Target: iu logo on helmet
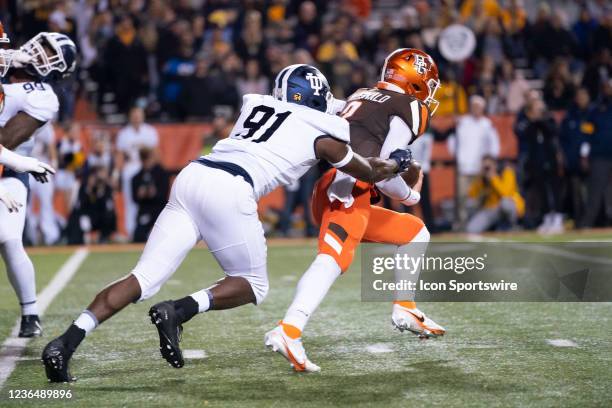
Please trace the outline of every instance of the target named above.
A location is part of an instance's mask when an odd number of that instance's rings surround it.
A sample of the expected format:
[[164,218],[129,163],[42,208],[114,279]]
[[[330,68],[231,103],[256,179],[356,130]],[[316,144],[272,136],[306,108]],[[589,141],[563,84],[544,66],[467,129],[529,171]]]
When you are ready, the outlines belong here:
[[414,55],[415,59],[414,64],[415,70],[420,74],[424,74],[428,71],[428,66],[423,56],[416,54],[418,55]]
[[320,77],[314,74],[309,72],[310,73],[307,73],[305,77],[310,83],[311,89],[315,90],[314,91],[314,95],[320,96],[318,95],[320,95],[319,91],[324,87],[323,83]]

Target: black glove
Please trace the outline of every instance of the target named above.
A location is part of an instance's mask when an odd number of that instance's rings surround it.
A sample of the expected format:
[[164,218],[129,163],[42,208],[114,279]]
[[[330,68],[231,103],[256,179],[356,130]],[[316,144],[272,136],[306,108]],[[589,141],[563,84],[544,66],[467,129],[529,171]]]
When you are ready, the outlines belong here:
[[397,161],[398,167],[397,173],[400,173],[406,170],[411,166],[412,162],[412,152],[408,149],[397,149],[389,154],[389,159]]

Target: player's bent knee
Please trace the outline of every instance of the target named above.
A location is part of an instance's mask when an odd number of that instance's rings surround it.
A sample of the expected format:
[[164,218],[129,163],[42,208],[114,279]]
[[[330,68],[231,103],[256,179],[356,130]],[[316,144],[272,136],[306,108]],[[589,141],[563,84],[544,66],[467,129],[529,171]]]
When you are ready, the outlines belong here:
[[267,296],[269,289],[269,283],[267,277],[255,276],[243,276],[248,281],[251,286],[253,293],[255,297],[255,304],[258,305],[264,301]]
[[425,225],[423,225],[415,237],[414,236],[413,242],[429,242],[431,237],[431,235],[429,231]]
[[340,269],[341,273],[346,272],[349,268],[351,264],[354,257],[354,251],[343,248],[339,254],[336,250],[330,248],[321,248],[318,255],[328,255]]

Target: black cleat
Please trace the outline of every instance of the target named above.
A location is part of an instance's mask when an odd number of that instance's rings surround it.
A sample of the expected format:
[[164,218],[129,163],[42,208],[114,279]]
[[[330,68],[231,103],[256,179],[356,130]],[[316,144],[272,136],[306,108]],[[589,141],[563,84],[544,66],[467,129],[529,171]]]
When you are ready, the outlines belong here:
[[59,383],[76,381],[76,378],[71,375],[69,371],[68,364],[72,354],[67,349],[61,338],[56,338],[46,345],[42,354],[42,361],[45,367],[46,375],[49,381]]
[[163,358],[174,368],[180,368],[184,366],[184,361],[179,344],[182,333],[182,325],[179,323],[173,301],[163,301],[151,307],[149,314],[152,322],[157,328],[160,340],[160,352]]
[[38,315],[23,315],[21,321],[20,330],[18,336],[22,338],[28,338],[42,336],[42,329]]

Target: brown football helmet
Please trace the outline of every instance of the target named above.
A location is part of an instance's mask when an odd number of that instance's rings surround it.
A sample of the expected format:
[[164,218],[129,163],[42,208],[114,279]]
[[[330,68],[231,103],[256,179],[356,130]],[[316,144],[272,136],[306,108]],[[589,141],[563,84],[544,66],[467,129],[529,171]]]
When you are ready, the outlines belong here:
[[438,70],[437,66],[431,56],[421,50],[409,48],[402,48],[394,51],[388,55],[382,68],[380,80],[377,85],[377,88],[393,90],[391,84],[400,88],[406,93],[415,97],[427,105],[432,116],[435,112],[439,103],[435,98],[435,94],[440,86]]

